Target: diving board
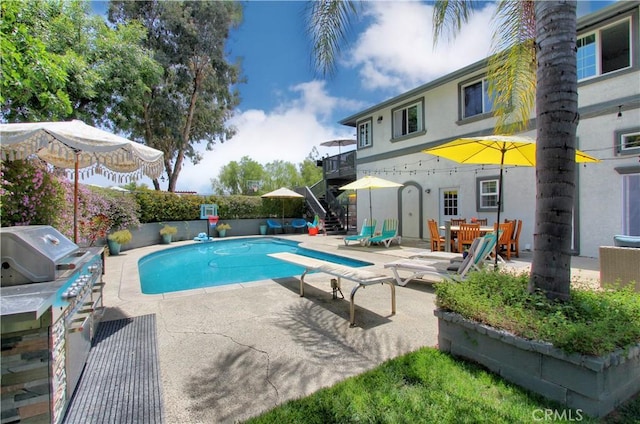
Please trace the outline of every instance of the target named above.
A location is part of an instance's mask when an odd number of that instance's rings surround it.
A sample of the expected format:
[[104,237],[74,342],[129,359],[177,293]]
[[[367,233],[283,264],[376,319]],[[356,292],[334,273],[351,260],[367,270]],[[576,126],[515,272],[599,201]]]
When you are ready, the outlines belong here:
[[350,296],[350,325],[355,327],[355,294],[359,288],[375,284],[388,284],[391,289],[391,298],[392,314],[396,313],[395,283],[393,278],[382,274],[378,274],[370,271],[338,264],[289,252],[270,253],[268,256],[305,268],[300,278],[300,296],[304,298],[304,278],[308,272],[322,272],[334,276],[338,278],[338,288],[342,278],[353,281],[357,283],[352,290]]

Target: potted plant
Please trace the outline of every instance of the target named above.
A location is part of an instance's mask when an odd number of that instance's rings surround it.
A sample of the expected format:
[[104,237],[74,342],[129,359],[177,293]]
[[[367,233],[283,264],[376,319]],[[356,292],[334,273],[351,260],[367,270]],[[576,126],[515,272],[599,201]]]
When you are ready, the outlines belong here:
[[176,234],[177,232],[177,227],[165,224],[163,228],[160,229],[160,234],[162,237],[163,244],[170,244],[172,240],[172,236]]
[[115,232],[107,236],[107,241],[109,249],[111,255],[119,255],[122,245],[129,243],[132,239],[132,235],[130,231],[126,229],[124,229]]
[[220,237],[225,237],[226,235],[226,231],[231,229],[231,227],[229,224],[225,223],[219,223],[216,228],[217,231]]

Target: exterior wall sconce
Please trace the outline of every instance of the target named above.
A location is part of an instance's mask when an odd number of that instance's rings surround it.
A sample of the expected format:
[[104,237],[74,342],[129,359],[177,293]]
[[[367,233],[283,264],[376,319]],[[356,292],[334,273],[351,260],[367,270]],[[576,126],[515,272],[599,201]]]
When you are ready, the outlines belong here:
[[430,194],[431,193],[431,189],[430,188],[426,188],[428,189],[425,189],[425,193]]
[[618,107],[619,111],[618,109],[617,117],[618,119],[622,118],[622,105],[621,105],[619,106]]
[[383,117],[381,114],[379,117],[378,115],[377,122],[378,124],[382,123],[383,119]]

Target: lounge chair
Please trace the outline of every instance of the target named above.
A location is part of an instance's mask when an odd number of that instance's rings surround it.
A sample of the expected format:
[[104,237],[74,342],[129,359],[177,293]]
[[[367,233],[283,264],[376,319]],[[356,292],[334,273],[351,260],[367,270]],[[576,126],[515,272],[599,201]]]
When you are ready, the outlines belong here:
[[375,243],[382,243],[387,249],[394,240],[399,244],[401,244],[401,238],[398,234],[398,219],[386,219],[383,223],[382,231],[380,235],[372,237],[367,240],[367,245]]
[[308,272],[321,272],[338,277],[337,286],[339,288],[341,284],[341,278],[347,279],[356,282],[350,294],[350,325],[355,327],[355,294],[360,287],[376,284],[388,284],[391,289],[391,294],[392,314],[396,314],[396,304],[395,287],[393,278],[367,270],[351,267],[288,252],[282,252],[268,254],[268,256],[306,268],[300,278],[300,296],[304,298],[304,278]]
[[[385,268],[389,268],[393,271],[397,284],[404,287],[411,280],[428,275],[456,280],[463,280],[469,271],[473,269],[480,270],[486,260],[490,257],[491,251],[495,248],[496,238],[495,234],[491,233],[481,237],[476,238],[472,243],[469,249],[468,255],[461,261],[457,261],[453,259],[449,262],[443,262],[432,259],[411,258],[399,260],[385,264]],[[397,273],[400,270],[413,272],[410,276],[403,278]]]
[[308,224],[306,220],[301,218],[296,218],[291,221],[291,226],[294,232],[299,229],[303,229],[302,233],[307,228],[307,224]]
[[268,231],[269,229],[273,230],[273,234],[276,234],[276,230],[281,230],[279,231],[283,232],[283,227],[281,223],[276,220],[272,219],[267,219],[266,222],[268,227]]
[[364,218],[360,233],[356,235],[346,236],[344,237],[344,241],[345,245],[348,245],[350,241],[356,241],[363,245],[375,234],[375,230],[377,225],[377,219],[372,219],[370,225],[368,219]]

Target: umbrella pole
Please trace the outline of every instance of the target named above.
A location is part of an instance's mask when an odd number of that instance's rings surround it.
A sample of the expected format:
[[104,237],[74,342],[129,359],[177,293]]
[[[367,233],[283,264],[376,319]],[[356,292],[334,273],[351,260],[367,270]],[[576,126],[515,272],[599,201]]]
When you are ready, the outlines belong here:
[[79,202],[78,197],[79,185],[78,181],[79,175],[79,151],[75,151],[76,157],[74,169],[74,216],[73,225],[74,231],[73,235],[74,239],[74,243],[78,244],[78,204]]
[[371,231],[371,237],[375,236],[374,235],[374,228],[372,225],[372,202],[371,193],[371,189],[369,186],[368,192],[369,190],[369,194],[370,212],[370,220],[369,224]]
[[499,229],[500,221],[500,217],[502,198],[502,187],[503,169],[504,157],[506,150],[502,148],[502,153],[501,160],[499,177],[498,186],[497,220],[496,231],[496,236],[495,257],[494,270],[498,270],[498,258],[500,247],[499,241],[500,237]]

